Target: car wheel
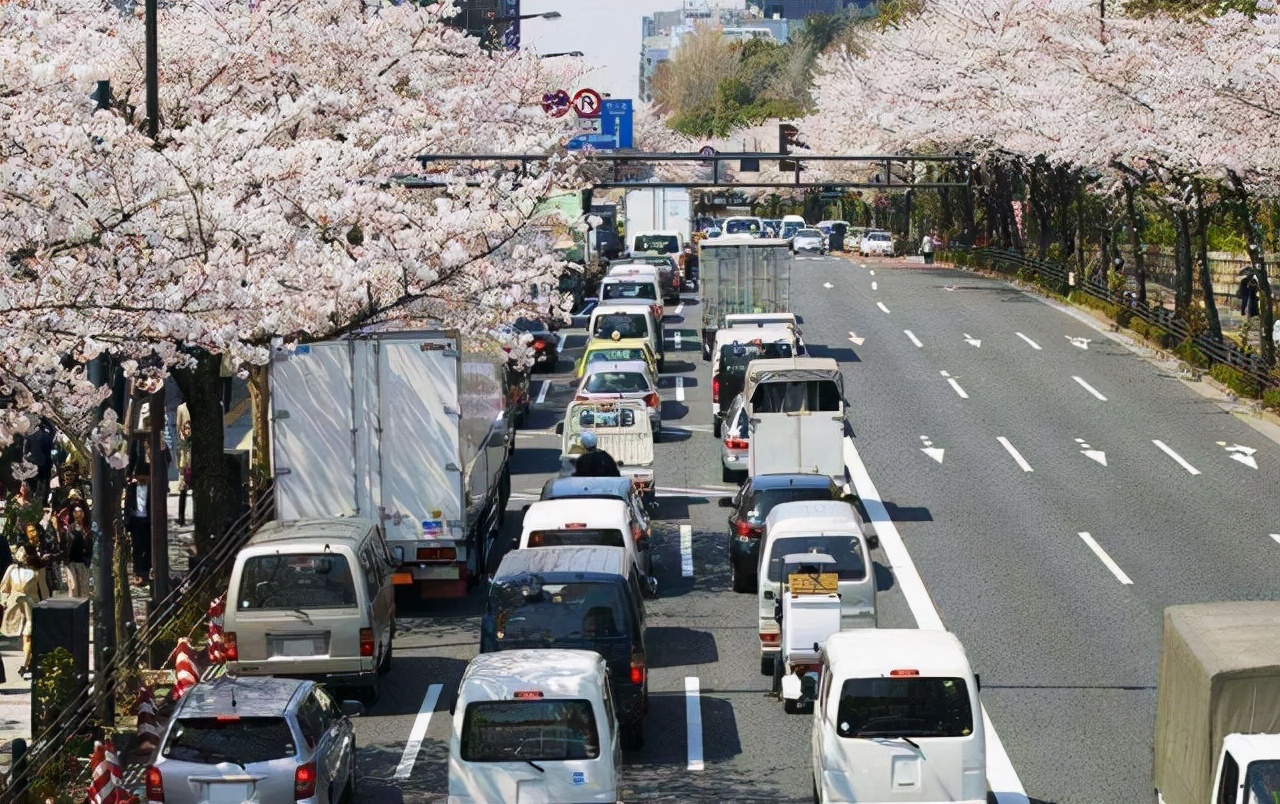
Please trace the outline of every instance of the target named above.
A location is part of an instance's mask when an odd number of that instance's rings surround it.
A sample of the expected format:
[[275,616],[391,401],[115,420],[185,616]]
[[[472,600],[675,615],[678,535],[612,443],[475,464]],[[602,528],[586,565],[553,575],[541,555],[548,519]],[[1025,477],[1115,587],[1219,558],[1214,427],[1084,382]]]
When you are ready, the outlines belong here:
[[721,438],[722,430],[722,419],[718,416],[713,419],[713,437],[718,439]]
[[732,588],[734,592],[743,593],[752,591],[750,580],[750,576],[740,571],[737,562],[731,561],[731,578]]
[[354,804],[355,800],[356,779],[355,756],[354,744],[353,744],[350,772],[340,800],[343,804]]
[[773,655],[761,655],[760,666],[760,671],[761,675],[771,676],[774,671],[775,660]]
[[621,746],[624,751],[638,751],[644,746],[644,720],[636,722],[620,724],[620,740]]
[[371,708],[376,705],[380,697],[380,686],[376,680],[371,684],[360,688],[356,699],[367,708]]
[[388,642],[377,671],[379,675],[385,675],[390,672],[392,664],[393,644]]

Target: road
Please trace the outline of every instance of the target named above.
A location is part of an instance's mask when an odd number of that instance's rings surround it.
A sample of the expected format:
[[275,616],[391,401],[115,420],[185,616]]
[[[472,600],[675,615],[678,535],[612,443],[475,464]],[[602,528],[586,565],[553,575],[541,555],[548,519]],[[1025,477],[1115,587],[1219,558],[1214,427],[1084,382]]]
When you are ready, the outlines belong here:
[[[1273,501],[1280,497],[1277,444],[1178,378],[1176,368],[1138,356],[1083,314],[1044,302],[996,280],[899,261],[811,257],[797,261],[793,293],[811,354],[835,356],[843,366],[854,436],[845,449],[855,482],[878,526],[884,545],[875,552],[881,627],[942,624],[960,637],[983,684],[982,698],[998,737],[989,748],[989,781],[1001,804],[1018,801],[1021,787],[1035,800],[1088,804],[1151,800],[1151,749],[1162,608],[1191,601],[1273,597],[1280,519]],[[809,801],[811,793],[808,716],[785,715],[759,670],[752,597],[729,591],[724,510],[716,503],[734,490],[720,481],[718,450],[711,436],[708,367],[699,357],[697,301],[689,296],[681,307],[668,308],[663,437],[656,447],[661,508],[655,522],[660,592],[648,605],[651,706],[644,749],[628,759],[623,775],[627,801]],[[460,601],[427,603],[400,614],[395,663],[379,703],[357,722],[361,802],[435,802],[446,795],[449,710],[462,670],[477,651],[481,595]],[[585,339],[580,331],[568,331],[559,373],[535,375],[536,409],[517,440],[507,534],[516,537],[520,511],[559,467],[555,425],[572,390],[571,359]]]

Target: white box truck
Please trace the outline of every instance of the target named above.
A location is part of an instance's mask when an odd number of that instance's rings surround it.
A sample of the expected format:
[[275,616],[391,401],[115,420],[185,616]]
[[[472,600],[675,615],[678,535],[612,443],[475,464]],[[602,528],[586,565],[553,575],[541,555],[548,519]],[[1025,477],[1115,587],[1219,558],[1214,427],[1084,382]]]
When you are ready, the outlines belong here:
[[625,213],[626,251],[637,251],[634,241],[636,234],[666,231],[679,233],[681,246],[691,243],[692,225],[692,207],[690,194],[687,189],[655,187],[627,191],[625,198]]
[[711,360],[716,331],[726,325],[726,315],[751,313],[781,313],[790,311],[790,285],[793,256],[788,241],[756,238],[746,235],[724,235],[702,240],[699,246],[699,277],[702,311],[702,338],[703,360]]
[[323,516],[362,516],[381,522],[393,555],[400,554],[402,563],[393,576],[397,585],[415,585],[421,597],[459,597],[487,571],[486,559],[492,551],[510,491],[508,460],[514,443],[514,415],[518,394],[517,375],[508,368],[508,357],[496,344],[468,351],[456,330],[365,333],[341,340],[302,345],[277,355],[270,370],[270,416],[277,517],[284,520]]

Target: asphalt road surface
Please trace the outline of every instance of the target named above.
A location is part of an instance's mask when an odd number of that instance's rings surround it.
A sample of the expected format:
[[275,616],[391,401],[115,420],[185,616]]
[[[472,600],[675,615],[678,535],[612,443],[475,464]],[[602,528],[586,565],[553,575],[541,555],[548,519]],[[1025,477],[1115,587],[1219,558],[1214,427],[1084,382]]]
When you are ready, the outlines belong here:
[[[1275,570],[1280,551],[1280,446],[1180,377],[1176,366],[1123,342],[1085,314],[1042,301],[1001,281],[895,260],[804,257],[796,262],[792,295],[810,353],[842,362],[854,438],[846,440],[846,466],[883,540],[875,557],[881,627],[944,626],[959,635],[982,682],[982,699],[990,720],[987,772],[993,800],[1098,804],[1152,801],[1152,732],[1162,609],[1174,603],[1276,597]],[[700,359],[697,297],[667,311],[667,370],[662,379],[664,430],[656,449],[660,509],[654,521],[659,598],[648,602],[651,705],[644,749],[626,758],[623,795],[627,801],[811,801],[810,715],[786,715],[759,668],[753,597],[729,590],[725,509],[716,504],[735,489],[720,481],[719,452],[711,433],[708,365]],[[395,658],[379,703],[357,722],[361,802],[427,802],[446,798],[449,712],[462,671],[477,652],[482,593],[463,600],[425,603],[400,612]],[[558,373],[534,375],[535,411],[517,441],[506,535],[518,537],[520,512],[558,469],[559,441],[553,430],[573,389],[571,367],[586,337],[567,329]]]

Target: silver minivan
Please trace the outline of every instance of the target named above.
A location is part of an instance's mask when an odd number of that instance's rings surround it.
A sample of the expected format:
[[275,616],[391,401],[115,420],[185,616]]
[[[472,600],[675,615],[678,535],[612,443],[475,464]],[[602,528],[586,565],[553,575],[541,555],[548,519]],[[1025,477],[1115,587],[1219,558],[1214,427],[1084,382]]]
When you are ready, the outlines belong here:
[[377,699],[379,677],[390,670],[395,629],[395,603],[391,574],[397,563],[389,553],[380,525],[372,520],[359,518],[320,518],[267,523],[237,555],[229,581],[224,626],[229,672],[247,676],[270,675],[316,679],[332,686],[359,689],[361,700],[370,705]]

